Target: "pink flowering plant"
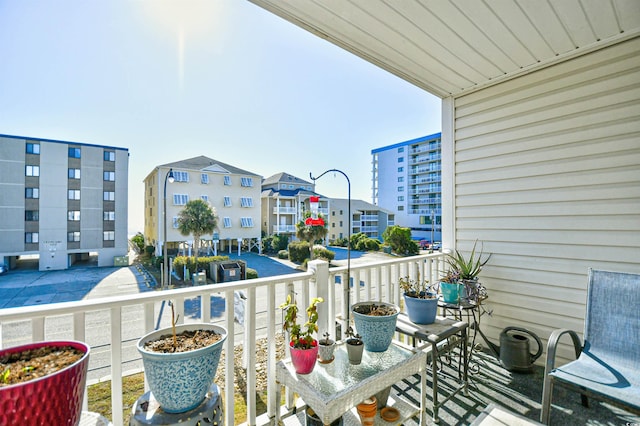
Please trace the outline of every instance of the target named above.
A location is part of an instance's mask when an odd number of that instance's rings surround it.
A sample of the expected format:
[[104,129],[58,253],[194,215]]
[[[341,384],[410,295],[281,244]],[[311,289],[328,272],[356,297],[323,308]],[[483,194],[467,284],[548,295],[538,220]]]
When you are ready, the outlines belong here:
[[295,300],[291,295],[288,295],[286,302],[280,305],[280,309],[284,310],[283,329],[289,333],[290,337],[290,346],[294,348],[303,349],[310,349],[318,344],[317,340],[313,337],[313,333],[318,331],[317,323],[318,319],[317,304],[325,301],[321,298],[317,297],[312,300],[308,308],[306,309],[307,321],[302,325],[298,323],[298,313],[299,309]]

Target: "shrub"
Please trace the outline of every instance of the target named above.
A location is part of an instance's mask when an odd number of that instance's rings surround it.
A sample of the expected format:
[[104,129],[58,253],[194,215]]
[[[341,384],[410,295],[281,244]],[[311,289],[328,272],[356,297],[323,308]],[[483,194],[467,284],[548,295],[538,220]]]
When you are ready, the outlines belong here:
[[289,237],[286,235],[274,235],[271,241],[271,249],[275,252],[282,250],[286,250],[288,246],[289,242]]
[[282,250],[278,251],[278,258],[281,259],[288,259],[289,255],[289,252],[286,250]]
[[379,251],[382,245],[382,244],[379,240],[371,238],[367,238],[364,242],[365,243],[365,247],[367,251]]
[[[193,257],[181,256],[177,256],[173,262],[173,269],[182,280],[188,279],[194,273],[198,271],[204,270],[208,278],[211,278],[209,264],[212,262],[229,260],[229,256],[214,256],[198,257],[197,262],[195,261]],[[184,266],[186,265],[188,272],[188,276],[184,278]]]
[[322,246],[314,246],[313,252],[314,254],[314,259],[323,259],[329,262],[331,262],[334,258],[335,257],[335,253]]
[[145,252],[148,256],[152,256],[155,250],[155,247],[151,245],[147,245],[144,250]]
[[251,279],[258,278],[258,273],[255,269],[246,267],[246,279]]
[[289,260],[296,263],[303,263],[305,259],[307,259],[309,255],[309,243],[305,241],[297,241],[289,243],[288,247],[289,255]]
[[339,238],[335,240],[334,239],[333,245],[336,246],[343,247],[347,247],[347,242],[348,242],[347,238]]

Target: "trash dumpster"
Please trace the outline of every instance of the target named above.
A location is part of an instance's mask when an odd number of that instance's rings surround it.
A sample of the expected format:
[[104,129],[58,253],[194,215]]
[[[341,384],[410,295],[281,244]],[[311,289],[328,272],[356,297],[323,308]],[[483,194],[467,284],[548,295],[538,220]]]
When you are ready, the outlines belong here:
[[192,281],[193,285],[206,285],[207,283],[206,273],[203,270],[202,272],[194,273],[192,275]]
[[235,281],[241,280],[241,267],[238,263],[232,262],[224,263],[220,265],[222,278],[222,282],[226,282]]

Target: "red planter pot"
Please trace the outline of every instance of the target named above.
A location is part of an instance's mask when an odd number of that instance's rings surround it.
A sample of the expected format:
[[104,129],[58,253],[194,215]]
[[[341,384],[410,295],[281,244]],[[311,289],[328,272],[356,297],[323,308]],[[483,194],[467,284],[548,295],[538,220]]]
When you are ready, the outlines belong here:
[[53,341],[51,342],[38,342],[0,350],[0,357],[10,354],[43,347],[55,347],[72,346],[85,354],[75,363],[50,375],[23,383],[0,387],[0,425],[79,425],[85,388],[90,347],[82,342],[70,341]]
[[312,372],[315,366],[317,358],[318,352],[318,346],[313,347],[310,349],[301,349],[295,348],[290,346],[290,350],[292,363],[295,369],[296,373],[301,374],[308,374]]

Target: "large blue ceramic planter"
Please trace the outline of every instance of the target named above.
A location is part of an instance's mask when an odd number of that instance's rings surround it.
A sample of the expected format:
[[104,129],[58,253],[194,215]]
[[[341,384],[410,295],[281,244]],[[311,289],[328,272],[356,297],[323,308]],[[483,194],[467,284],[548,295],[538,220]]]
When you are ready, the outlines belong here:
[[144,350],[145,343],[156,339],[162,336],[172,334],[171,328],[163,329],[152,332],[142,337],[137,344],[137,348],[142,356],[146,378],[153,395],[165,412],[170,413],[179,413],[191,410],[199,405],[204,399],[209,388],[215,377],[224,340],[226,339],[227,330],[219,325],[195,323],[176,326],[176,334],[186,330],[212,330],[223,336],[219,341],[207,347],[187,352],[173,353],[160,353]]
[[[397,305],[384,302],[373,302],[369,301],[354,304],[351,309],[354,320],[357,333],[361,335],[365,350],[372,352],[382,352],[386,351],[391,343],[393,336],[395,332],[397,317],[400,311]],[[387,316],[375,316],[363,314],[358,312],[363,306],[369,306],[373,304],[380,306],[388,306],[395,309],[395,314]]]
[[414,297],[410,297],[405,294],[404,299],[408,317],[413,323],[420,324],[430,324],[434,323],[437,313],[438,301],[437,297],[430,299],[422,299]]

